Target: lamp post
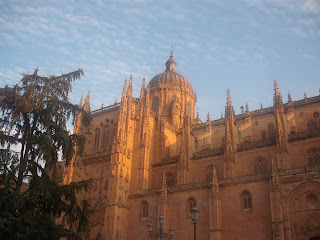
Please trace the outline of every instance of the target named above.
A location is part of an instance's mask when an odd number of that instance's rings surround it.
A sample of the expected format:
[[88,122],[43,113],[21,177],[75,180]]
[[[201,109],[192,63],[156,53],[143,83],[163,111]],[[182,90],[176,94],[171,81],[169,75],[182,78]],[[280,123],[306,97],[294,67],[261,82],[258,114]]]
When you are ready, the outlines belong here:
[[160,238],[160,240],[164,239],[171,240],[173,238],[174,232],[174,228],[171,226],[169,230],[169,234],[165,233],[164,234],[163,228],[164,218],[162,214],[159,218],[160,228],[156,233],[152,233],[153,229],[153,225],[150,221],[148,224],[148,229],[150,238],[152,238],[156,239]]
[[195,207],[194,206],[191,210],[191,215],[194,225],[194,240],[196,240],[196,224],[198,220],[199,212],[199,210]]

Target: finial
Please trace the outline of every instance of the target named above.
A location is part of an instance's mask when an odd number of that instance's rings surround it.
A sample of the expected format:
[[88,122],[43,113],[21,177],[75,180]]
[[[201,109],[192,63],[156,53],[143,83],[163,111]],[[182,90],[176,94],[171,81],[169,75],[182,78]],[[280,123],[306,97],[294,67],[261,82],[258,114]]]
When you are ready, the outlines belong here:
[[246,113],[250,112],[249,111],[248,103],[246,101]]
[[306,100],[307,97],[306,92],[304,92],[304,97]]
[[117,104],[117,98],[115,98],[115,104]]
[[207,121],[210,122],[210,115],[208,111],[207,117]]
[[288,102],[291,102],[292,101],[290,92],[288,90]]
[[274,80],[274,84],[275,96],[279,96],[279,92],[277,84],[277,82],[278,81]]
[[230,91],[231,90],[227,89],[227,106],[231,106],[231,102]]
[[197,119],[199,119],[199,108],[197,106]]
[[221,119],[223,119],[223,112],[221,112]]
[[37,76],[38,70],[38,66],[34,71],[33,75],[36,76]]
[[102,110],[104,106],[102,101],[102,105],[101,108]]
[[261,111],[263,108],[263,106],[261,102]]
[[88,94],[86,98],[85,97],[84,109],[86,112],[90,112],[90,91],[88,91]]
[[166,63],[166,71],[171,71],[176,72],[175,66],[176,68],[176,63],[173,57],[173,46],[172,44],[172,49],[171,54],[169,59]]

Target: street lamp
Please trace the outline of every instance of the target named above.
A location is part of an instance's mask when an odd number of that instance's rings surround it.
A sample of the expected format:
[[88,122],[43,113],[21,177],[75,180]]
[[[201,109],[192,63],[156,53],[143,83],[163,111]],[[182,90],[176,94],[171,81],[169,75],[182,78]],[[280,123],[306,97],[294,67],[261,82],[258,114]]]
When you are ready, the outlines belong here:
[[199,212],[199,210],[195,207],[194,206],[191,210],[191,217],[193,221],[194,225],[194,240],[196,240],[196,224],[198,220]]
[[149,237],[157,239],[160,238],[160,240],[164,239],[171,240],[173,238],[174,232],[174,228],[171,226],[169,230],[169,234],[163,232],[163,228],[164,218],[162,214],[159,218],[160,228],[156,233],[152,233],[153,229],[153,225],[150,221],[148,224]]

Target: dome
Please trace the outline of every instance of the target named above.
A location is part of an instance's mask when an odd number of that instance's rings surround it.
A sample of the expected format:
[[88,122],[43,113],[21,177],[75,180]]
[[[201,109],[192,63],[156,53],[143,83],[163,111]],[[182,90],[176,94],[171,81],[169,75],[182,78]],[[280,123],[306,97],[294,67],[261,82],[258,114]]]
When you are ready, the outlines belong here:
[[176,63],[173,57],[173,53],[172,51],[169,59],[166,63],[166,71],[157,75],[150,80],[149,84],[151,88],[155,87],[159,87],[161,85],[182,86],[188,89],[191,89],[192,93],[192,87],[189,81],[182,75],[176,72]]

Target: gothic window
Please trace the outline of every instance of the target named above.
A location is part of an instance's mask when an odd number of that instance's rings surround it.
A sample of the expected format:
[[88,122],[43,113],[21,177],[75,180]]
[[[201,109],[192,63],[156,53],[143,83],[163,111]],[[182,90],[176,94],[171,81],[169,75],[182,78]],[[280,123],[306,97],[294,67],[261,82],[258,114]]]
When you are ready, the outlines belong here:
[[312,167],[320,164],[320,153],[319,149],[312,149],[309,151],[308,162],[309,166]]
[[275,136],[274,125],[273,123],[270,123],[268,126],[269,139],[273,141],[275,140]]
[[173,186],[175,184],[175,180],[173,174],[171,173],[166,173],[165,176],[166,176],[166,180],[167,186]]
[[186,211],[187,217],[191,217],[191,209],[194,207],[196,207],[196,200],[192,197],[190,197],[187,202]]
[[313,114],[313,118],[318,119],[319,117],[319,112],[314,112]]
[[102,144],[104,145],[108,145],[109,144],[110,130],[108,129],[104,129],[103,134],[103,143]]
[[251,194],[247,191],[246,191],[241,194],[242,207],[242,211],[251,211],[252,209],[252,199]]
[[206,182],[208,183],[212,183],[213,177],[213,166],[211,165],[207,168],[206,175]]
[[267,173],[267,167],[265,163],[265,160],[262,158],[258,158],[255,164],[254,171],[255,174],[262,174]]
[[144,201],[144,202],[141,203],[141,218],[147,218],[148,216],[148,203]]
[[100,135],[100,129],[97,129],[95,134],[94,147],[98,147],[99,143]]
[[317,125],[315,121],[313,120],[309,120],[311,121],[308,121],[307,125],[308,131],[312,131],[317,129]]
[[152,111],[156,113],[157,111],[158,113],[159,107],[159,98],[158,97],[154,97],[152,103]]
[[266,138],[266,132],[264,131],[263,130],[261,134],[262,136],[262,140],[265,141],[266,141],[267,136]]

